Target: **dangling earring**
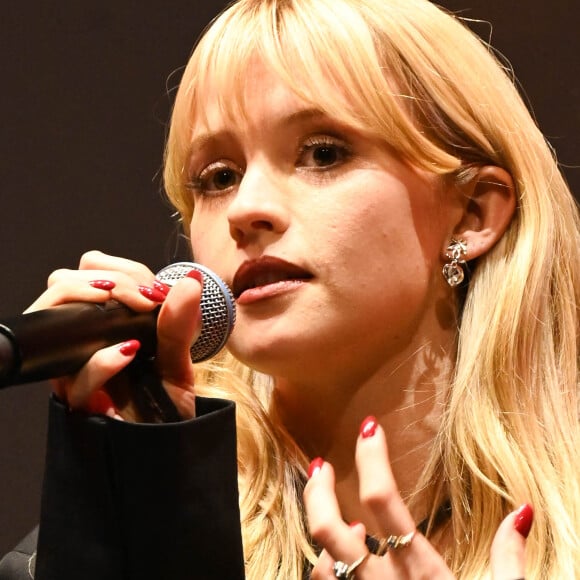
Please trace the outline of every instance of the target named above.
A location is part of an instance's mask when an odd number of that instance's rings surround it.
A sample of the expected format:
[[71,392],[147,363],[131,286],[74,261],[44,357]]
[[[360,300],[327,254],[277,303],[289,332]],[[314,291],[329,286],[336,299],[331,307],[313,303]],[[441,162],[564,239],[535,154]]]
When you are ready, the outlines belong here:
[[464,280],[465,274],[461,264],[465,264],[465,257],[467,253],[467,243],[463,240],[459,240],[451,239],[450,243],[447,249],[446,257],[452,260],[444,265],[442,272],[449,286],[454,287],[459,285]]

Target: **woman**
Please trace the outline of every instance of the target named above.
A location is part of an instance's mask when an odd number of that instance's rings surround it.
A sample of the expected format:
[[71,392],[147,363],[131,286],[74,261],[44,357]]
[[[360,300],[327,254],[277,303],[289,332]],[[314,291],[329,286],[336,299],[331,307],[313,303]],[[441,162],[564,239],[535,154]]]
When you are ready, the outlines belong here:
[[[198,395],[236,401],[239,499],[245,573],[248,578],[300,578],[312,562],[315,578],[417,578],[421,577],[568,578],[579,574],[578,385],[579,222],[577,209],[549,149],[500,63],[460,22],[423,0],[240,0],[215,21],[202,38],[188,64],[176,100],[167,147],[165,178],[168,195],[180,212],[196,259],[232,284],[239,316],[225,356],[193,371],[186,350],[199,328],[193,316],[201,291],[197,280],[185,279],[168,292],[142,265],[97,253],[84,256],[77,272],[56,271],[34,309],[69,301],[117,299],[140,311],[161,303],[157,371],[182,417],[204,415],[171,428],[188,429],[216,410]],[[54,388],[62,404],[50,432],[85,421],[78,410],[109,415],[106,428],[124,440],[147,430],[155,449],[170,456],[156,472],[190,461],[205,466],[219,452],[208,444],[202,460],[162,438],[162,431],[128,423],[135,418],[110,381],[136,357],[139,344],[130,342],[98,352],[77,376],[58,380]],[[66,481],[75,495],[83,473],[71,484],[69,465],[59,471],[49,457],[39,545],[40,578],[53,576],[63,557],[48,554],[65,536],[53,513],[68,509],[66,500],[52,502],[57,482]],[[164,553],[169,577],[235,577],[235,572],[205,571],[178,565],[171,547],[150,543]],[[106,549],[98,542],[100,558],[139,544],[135,525]],[[235,517],[202,534],[219,543],[225,560],[240,558],[222,542]],[[178,492],[185,513],[206,500],[203,485]],[[146,485],[135,500],[135,518],[155,496]],[[97,487],[124,485],[123,455],[113,481]],[[179,528],[189,540],[198,517]],[[91,560],[80,545],[75,567]],[[68,457],[84,457],[67,443]],[[74,496],[84,506],[92,494]],[[176,502],[170,520],[182,517]],[[220,500],[231,501],[230,487]],[[307,470],[310,478],[301,500]]]

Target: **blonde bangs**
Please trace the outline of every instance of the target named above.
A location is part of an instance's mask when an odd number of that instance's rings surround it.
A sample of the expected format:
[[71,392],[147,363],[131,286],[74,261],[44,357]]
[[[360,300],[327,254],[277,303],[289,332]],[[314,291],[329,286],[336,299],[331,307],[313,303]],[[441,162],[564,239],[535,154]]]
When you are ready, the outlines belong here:
[[[216,20],[200,41],[186,69],[176,100],[167,147],[165,177],[167,194],[188,223],[193,209],[187,187],[187,162],[193,127],[206,122],[205,111],[208,100],[219,107],[224,118],[233,124],[244,118],[252,107],[252,102],[245,102],[247,71],[259,60],[276,72],[284,83],[303,100],[341,122],[379,137],[404,159],[418,167],[440,175],[458,172],[462,165],[492,163],[505,167],[519,179],[510,155],[510,142],[530,130],[530,118],[514,119],[509,112],[520,109],[522,104],[513,86],[485,45],[466,31],[463,25],[429,3],[412,0],[386,2],[378,15],[373,0],[340,3],[329,0],[248,0],[233,5]],[[506,112],[498,128],[501,111]]]
[[[404,159],[418,167],[440,174],[452,173],[461,165],[460,158],[452,151],[455,145],[448,146],[430,130],[446,126],[441,113],[430,110],[428,122],[420,111],[426,100],[426,89],[420,90],[401,53],[408,48],[399,46],[403,23],[385,7],[385,19],[398,28],[391,39],[380,31],[370,12],[364,18],[357,3],[335,3],[331,0],[311,0],[304,2],[289,0],[250,1],[233,5],[220,16],[200,41],[185,71],[175,104],[166,154],[165,182],[168,195],[187,223],[193,209],[187,187],[187,160],[193,127],[206,123],[205,106],[209,99],[218,106],[224,119],[233,124],[246,117],[253,104],[245,101],[247,72],[259,60],[276,72],[292,91],[307,103],[345,124],[379,137]],[[431,128],[425,131],[425,123]]]

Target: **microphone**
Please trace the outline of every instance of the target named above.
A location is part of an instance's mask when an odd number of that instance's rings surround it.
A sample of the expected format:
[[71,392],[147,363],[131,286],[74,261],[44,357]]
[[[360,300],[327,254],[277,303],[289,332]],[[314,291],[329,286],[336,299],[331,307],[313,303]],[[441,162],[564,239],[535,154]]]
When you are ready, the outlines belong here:
[[[70,303],[13,317],[5,322],[0,321],[0,388],[72,374],[78,371],[97,350],[130,339],[138,339],[141,343],[140,356],[153,357],[156,349],[156,325],[159,308],[152,312],[142,313],[134,312],[119,302],[112,300],[104,303]],[[212,357],[223,348],[233,329],[236,314],[233,296],[227,284],[208,268],[191,262],[178,262],[165,267],[157,273],[157,279],[171,287],[193,269],[200,271],[204,277],[201,299],[202,327],[200,336],[190,348],[192,362],[200,362]]]

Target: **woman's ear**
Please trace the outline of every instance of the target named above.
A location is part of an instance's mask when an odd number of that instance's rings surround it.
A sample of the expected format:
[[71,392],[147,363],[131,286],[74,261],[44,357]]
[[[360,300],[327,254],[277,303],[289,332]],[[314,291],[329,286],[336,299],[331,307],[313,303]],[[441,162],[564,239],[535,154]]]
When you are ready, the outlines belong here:
[[484,254],[491,249],[502,236],[508,227],[513,217],[516,207],[516,194],[513,179],[507,171],[497,166],[483,166],[478,171],[474,178],[460,188],[463,196],[463,212],[460,221],[453,230],[453,238],[464,241],[467,247],[466,260],[471,260]]

